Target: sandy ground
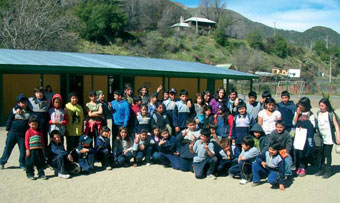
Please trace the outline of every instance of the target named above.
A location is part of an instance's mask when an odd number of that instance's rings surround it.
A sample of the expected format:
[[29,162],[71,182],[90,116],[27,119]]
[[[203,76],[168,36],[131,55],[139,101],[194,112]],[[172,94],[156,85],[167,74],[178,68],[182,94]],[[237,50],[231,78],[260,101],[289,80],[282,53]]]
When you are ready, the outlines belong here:
[[[49,179],[32,181],[27,179],[25,174],[22,170],[18,168],[18,149],[16,146],[6,166],[5,170],[0,171],[0,202],[104,202],[227,202],[337,202],[340,200],[340,195],[338,195],[340,179],[340,154],[336,154],[333,149],[333,169],[334,175],[329,179],[325,180],[319,177],[313,176],[317,169],[310,167],[307,171],[308,176],[301,178],[296,178],[290,183],[286,185],[286,190],[271,189],[270,185],[266,183],[256,187],[251,187],[251,184],[243,185],[239,185],[238,180],[227,177],[219,177],[215,180],[207,179],[197,180],[192,173],[186,173],[174,170],[157,165],[114,169],[111,171],[99,171],[100,163],[96,164],[98,170],[95,174],[78,176],[66,180],[55,177],[52,169],[46,169],[45,172]],[[6,137],[4,129],[0,128],[0,154],[2,154]]]

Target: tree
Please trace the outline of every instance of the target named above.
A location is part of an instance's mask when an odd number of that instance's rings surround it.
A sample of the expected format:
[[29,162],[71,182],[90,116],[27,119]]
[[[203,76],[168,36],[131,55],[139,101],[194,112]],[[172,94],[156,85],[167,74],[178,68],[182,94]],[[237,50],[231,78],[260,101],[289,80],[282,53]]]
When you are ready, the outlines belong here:
[[219,22],[220,18],[222,17],[224,9],[226,9],[226,5],[225,0],[200,0],[199,5],[200,10],[200,14],[209,19],[211,19],[215,21],[215,22]]
[[25,0],[7,1],[2,0],[0,10],[0,47],[13,49],[52,50],[74,51],[77,41],[77,37],[68,31],[68,28],[72,23],[74,19],[70,16],[60,7],[59,0]]
[[286,58],[289,54],[288,44],[286,40],[282,37],[278,35],[276,35],[273,42],[271,49],[271,50],[273,53],[281,58]]
[[255,31],[249,34],[248,35],[247,40],[249,44],[252,48],[260,50],[264,50],[263,38],[262,37],[259,31]]
[[230,18],[225,15],[224,15],[217,24],[217,27],[215,31],[214,37],[216,42],[222,46],[226,46],[228,41],[228,37],[227,32],[228,27],[232,25],[233,23],[233,22]]
[[127,24],[127,18],[120,8],[118,3],[115,1],[111,1],[107,0],[101,1],[90,0],[79,4],[75,11],[76,14],[82,22],[83,24],[82,28],[79,31],[81,37],[87,40],[104,44],[109,44],[113,42],[115,38],[119,37],[120,34],[123,33],[124,29]]

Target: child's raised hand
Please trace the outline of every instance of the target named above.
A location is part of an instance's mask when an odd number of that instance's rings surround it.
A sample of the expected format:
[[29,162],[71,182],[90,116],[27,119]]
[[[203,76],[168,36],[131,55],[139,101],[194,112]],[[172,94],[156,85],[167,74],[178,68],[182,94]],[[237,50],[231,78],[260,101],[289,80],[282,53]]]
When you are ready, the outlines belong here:
[[162,85],[161,85],[157,88],[157,92],[159,92],[163,89]]
[[182,134],[183,137],[187,135],[188,131],[187,133],[187,130],[184,130]]
[[208,146],[205,142],[204,147],[207,151],[208,150]]
[[261,162],[261,165],[264,167],[262,168],[266,168],[266,162]]
[[145,145],[143,144],[141,145],[140,146],[140,150],[144,150],[145,149]]
[[284,185],[282,184],[280,184],[279,187],[281,191],[284,191],[285,189]]
[[30,157],[30,151],[28,150],[26,150],[26,156],[27,158]]
[[190,100],[188,100],[186,105],[187,105],[188,108],[191,108],[192,106],[192,104]]
[[167,141],[163,139],[159,142],[159,146],[163,145],[163,144]]
[[21,109],[19,107],[17,110],[16,108],[16,113],[19,114],[21,114]]
[[180,131],[180,127],[175,127],[175,131],[178,132]]
[[200,123],[199,119],[196,118],[195,122],[196,120],[196,124],[199,124]]
[[192,151],[194,143],[195,142],[191,142],[189,145],[189,149],[191,149]]
[[89,149],[85,148],[84,148],[80,150],[81,153],[85,153],[89,152]]

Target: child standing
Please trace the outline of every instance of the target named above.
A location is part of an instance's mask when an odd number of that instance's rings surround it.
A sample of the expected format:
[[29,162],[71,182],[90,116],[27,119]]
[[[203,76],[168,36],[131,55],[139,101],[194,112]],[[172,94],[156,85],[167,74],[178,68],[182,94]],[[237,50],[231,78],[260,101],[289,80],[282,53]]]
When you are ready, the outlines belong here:
[[[321,176],[325,179],[329,178],[332,174],[331,170],[332,158],[332,149],[334,144],[340,144],[340,131],[338,123],[337,117],[328,99],[324,98],[319,101],[319,107],[320,109],[317,114],[317,121],[318,119],[317,126],[319,131],[323,139],[322,151],[321,156],[321,162],[320,171],[315,176]],[[326,161],[327,158],[327,163]]]
[[170,135],[172,131],[171,125],[170,127],[170,122],[168,114],[167,114],[163,112],[165,108],[164,104],[161,102],[157,102],[156,105],[156,109],[152,116],[151,122],[151,126],[154,130],[155,128],[159,129],[168,128]]
[[148,110],[148,106],[146,105],[142,105],[141,108],[141,113],[138,114],[137,117],[134,129],[134,137],[137,137],[139,132],[141,132],[141,130],[145,130],[146,132],[150,134],[151,132],[151,117],[149,115]]
[[195,114],[196,115],[195,118],[196,124],[201,128],[203,128],[204,122],[204,118],[203,105],[204,107],[203,95],[201,93],[197,93],[196,95],[196,99],[194,104]]
[[64,139],[66,128],[65,126],[67,125],[67,115],[62,107],[62,99],[60,94],[55,94],[52,98],[52,102],[53,108],[50,108],[49,111],[50,118],[49,123],[49,132],[50,134],[53,130],[57,130],[58,131],[60,136],[61,136],[61,142],[64,143]]
[[295,149],[296,155],[296,164],[297,170],[296,172],[298,176],[302,177],[306,175],[306,169],[308,165],[308,158],[311,156],[315,146],[314,137],[315,128],[316,124],[314,115],[311,111],[311,106],[309,98],[305,97],[302,97],[299,101],[297,110],[295,113],[293,121],[293,125],[295,125],[297,129],[298,128],[302,128],[307,129],[307,136],[303,150],[299,150]]
[[98,90],[96,93],[97,97],[98,97],[97,102],[101,104],[103,113],[102,114],[104,119],[105,119],[103,123],[104,124],[112,131],[112,116],[111,107],[111,103],[110,103],[105,100],[105,96],[103,91],[102,90]]
[[188,91],[183,89],[183,90],[180,91],[180,101],[177,101],[175,105],[173,117],[173,124],[175,128],[176,133],[178,133],[182,130],[186,128],[186,123],[187,119],[191,117],[191,101],[188,101]]
[[89,98],[90,100],[91,101],[86,104],[86,109],[88,113],[88,115],[86,125],[85,134],[90,136],[93,140],[94,139],[101,134],[100,132],[102,124],[103,118],[103,114],[102,116],[103,111],[101,103],[99,103],[95,100],[97,99],[96,96],[97,96],[95,91],[91,90],[89,93]]
[[212,123],[214,123],[214,115],[212,113],[212,107],[208,105],[207,105],[203,107],[204,114],[203,127],[200,129],[209,128],[209,125]]
[[290,132],[293,126],[292,122],[296,111],[296,106],[293,101],[290,101],[290,95],[288,91],[283,91],[281,94],[281,101],[278,105],[279,109],[280,112],[285,125],[285,130],[289,132],[288,133]]
[[107,126],[103,126],[101,130],[101,135],[97,137],[95,151],[96,149],[96,157],[101,163],[103,168],[104,168],[107,170],[112,170],[111,164],[112,162],[112,158],[110,142],[110,130]]
[[211,178],[212,179],[216,179],[216,178],[215,174],[214,176],[215,166],[217,162],[217,158],[215,156],[213,143],[209,142],[210,134],[210,133],[209,129],[202,129],[200,133],[200,139],[196,141],[194,142],[196,143],[191,143],[189,147],[191,151],[194,155],[193,162],[193,168],[195,175],[196,178],[201,179],[205,177]]
[[247,113],[251,115],[252,115],[252,116],[255,120],[257,122],[258,113],[259,113],[261,106],[260,102],[256,102],[257,96],[256,92],[252,91],[251,90],[248,94],[248,102],[246,103],[247,107],[246,106],[247,110]]
[[113,149],[113,156],[115,160],[115,163],[120,167],[130,163],[131,158],[133,157],[132,150],[133,143],[132,139],[128,134],[128,129],[123,127],[121,127],[118,132],[118,136],[116,138],[114,142]]
[[258,122],[262,127],[266,135],[268,135],[273,131],[275,130],[275,125],[278,120],[281,120],[281,113],[277,110],[275,110],[275,100],[272,98],[267,98],[265,101],[265,106],[266,108],[260,111],[258,115]]
[[0,158],[1,169],[4,169],[4,166],[7,162],[15,145],[18,144],[19,149],[20,153],[19,158],[19,167],[24,170],[26,166],[25,155],[25,132],[29,129],[28,120],[31,114],[27,107],[28,103],[28,99],[23,93],[17,96],[17,105],[21,110],[19,114],[13,107],[8,118],[6,125],[6,133],[7,131],[6,143],[1,160]]
[[188,171],[192,171],[193,155],[190,151],[189,146],[192,142],[194,142],[199,138],[200,134],[200,130],[196,130],[196,124],[194,120],[192,119],[188,119],[186,123],[187,127],[187,129],[185,129],[178,134],[176,138],[179,144],[180,154],[180,170],[184,172]]
[[243,185],[250,181],[252,166],[252,164],[258,155],[258,151],[256,147],[254,145],[254,140],[251,136],[247,136],[243,138],[242,143],[242,151],[238,159],[238,164],[233,166],[229,169],[229,173],[231,176],[240,175],[241,177],[240,184]]
[[67,151],[70,152],[79,145],[79,137],[82,135],[83,131],[84,116],[83,109],[78,103],[78,97],[76,93],[75,92],[71,92],[69,96],[70,102],[66,104],[66,107],[65,107],[68,120],[66,127],[66,135],[67,147]]
[[116,99],[111,102],[111,104],[113,112],[113,122],[114,122],[112,134],[112,141],[116,140],[114,138],[117,136],[119,128],[122,127],[126,128],[127,127],[130,116],[130,110],[129,103],[125,100],[121,99],[123,95],[121,91],[117,90],[115,91],[114,92],[114,99]]
[[255,162],[253,163],[252,168],[253,178],[253,182],[252,186],[256,186],[260,184],[259,183],[261,176],[268,176],[267,182],[271,184],[272,185],[276,185],[278,182],[280,190],[284,190],[285,189],[284,184],[285,177],[284,160],[281,156],[279,152],[280,148],[280,144],[275,142],[271,144],[270,145],[268,151],[258,156]]
[[241,100],[238,104],[237,109],[238,113],[234,118],[232,131],[231,135],[231,139],[235,140],[235,142],[236,146],[239,148],[240,152],[241,150],[242,139],[249,134],[249,131],[255,123],[255,121],[251,115],[247,113],[246,108],[246,103],[242,101]]
[[138,135],[136,135],[135,141],[133,147],[134,162],[133,166],[136,167],[139,165],[141,165],[143,158],[145,157],[147,167],[148,166],[151,164],[151,156],[152,148],[150,145],[151,136],[150,138],[148,135],[148,133],[146,129],[141,129],[141,130]]
[[234,117],[230,114],[229,110],[223,105],[219,105],[217,109],[217,114],[214,115],[214,122],[217,123],[217,134],[223,138],[231,139],[232,128],[233,126],[233,121]]
[[177,150],[177,141],[175,137],[169,135],[169,132],[167,128],[161,130],[161,134],[162,138],[159,142],[158,146],[159,156],[158,158],[161,163],[165,166],[167,166],[171,165],[173,169],[179,170],[179,158],[178,156],[179,154]]
[[153,94],[150,98],[150,100],[148,104],[147,104],[149,116],[150,114],[151,116],[156,108],[157,98],[158,94]]
[[34,116],[30,116],[28,122],[28,123],[30,127],[26,132],[25,136],[26,158],[26,172],[27,178],[31,180],[35,180],[34,175],[34,168],[32,167],[36,166],[38,171],[38,178],[45,180],[47,179],[44,172],[44,168],[45,161],[44,157],[45,153],[44,137],[42,131],[43,130],[38,130],[39,121],[38,117]]

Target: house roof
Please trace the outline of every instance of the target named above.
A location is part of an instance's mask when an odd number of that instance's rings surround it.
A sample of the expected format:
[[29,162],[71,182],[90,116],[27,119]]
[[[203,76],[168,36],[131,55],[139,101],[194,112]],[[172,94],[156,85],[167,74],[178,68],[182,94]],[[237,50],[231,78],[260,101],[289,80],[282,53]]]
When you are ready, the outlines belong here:
[[210,23],[215,24],[217,23],[213,21],[206,18],[196,17],[192,17],[190,18],[185,20],[184,22],[188,22],[192,21],[196,22],[197,20],[197,22]]
[[5,73],[52,73],[56,74],[63,73],[90,74],[97,75],[120,74],[128,76],[162,76],[171,77],[200,78],[223,79],[227,78],[232,79],[251,79],[258,78],[258,76],[233,70],[219,68],[217,67],[196,62],[162,59],[128,56],[124,56],[101,54],[72,53],[66,52],[44,51],[23,50],[5,49],[0,49],[0,72]]
[[190,28],[190,25],[187,23],[177,23],[173,25],[172,24],[171,28],[176,27],[186,27]]

